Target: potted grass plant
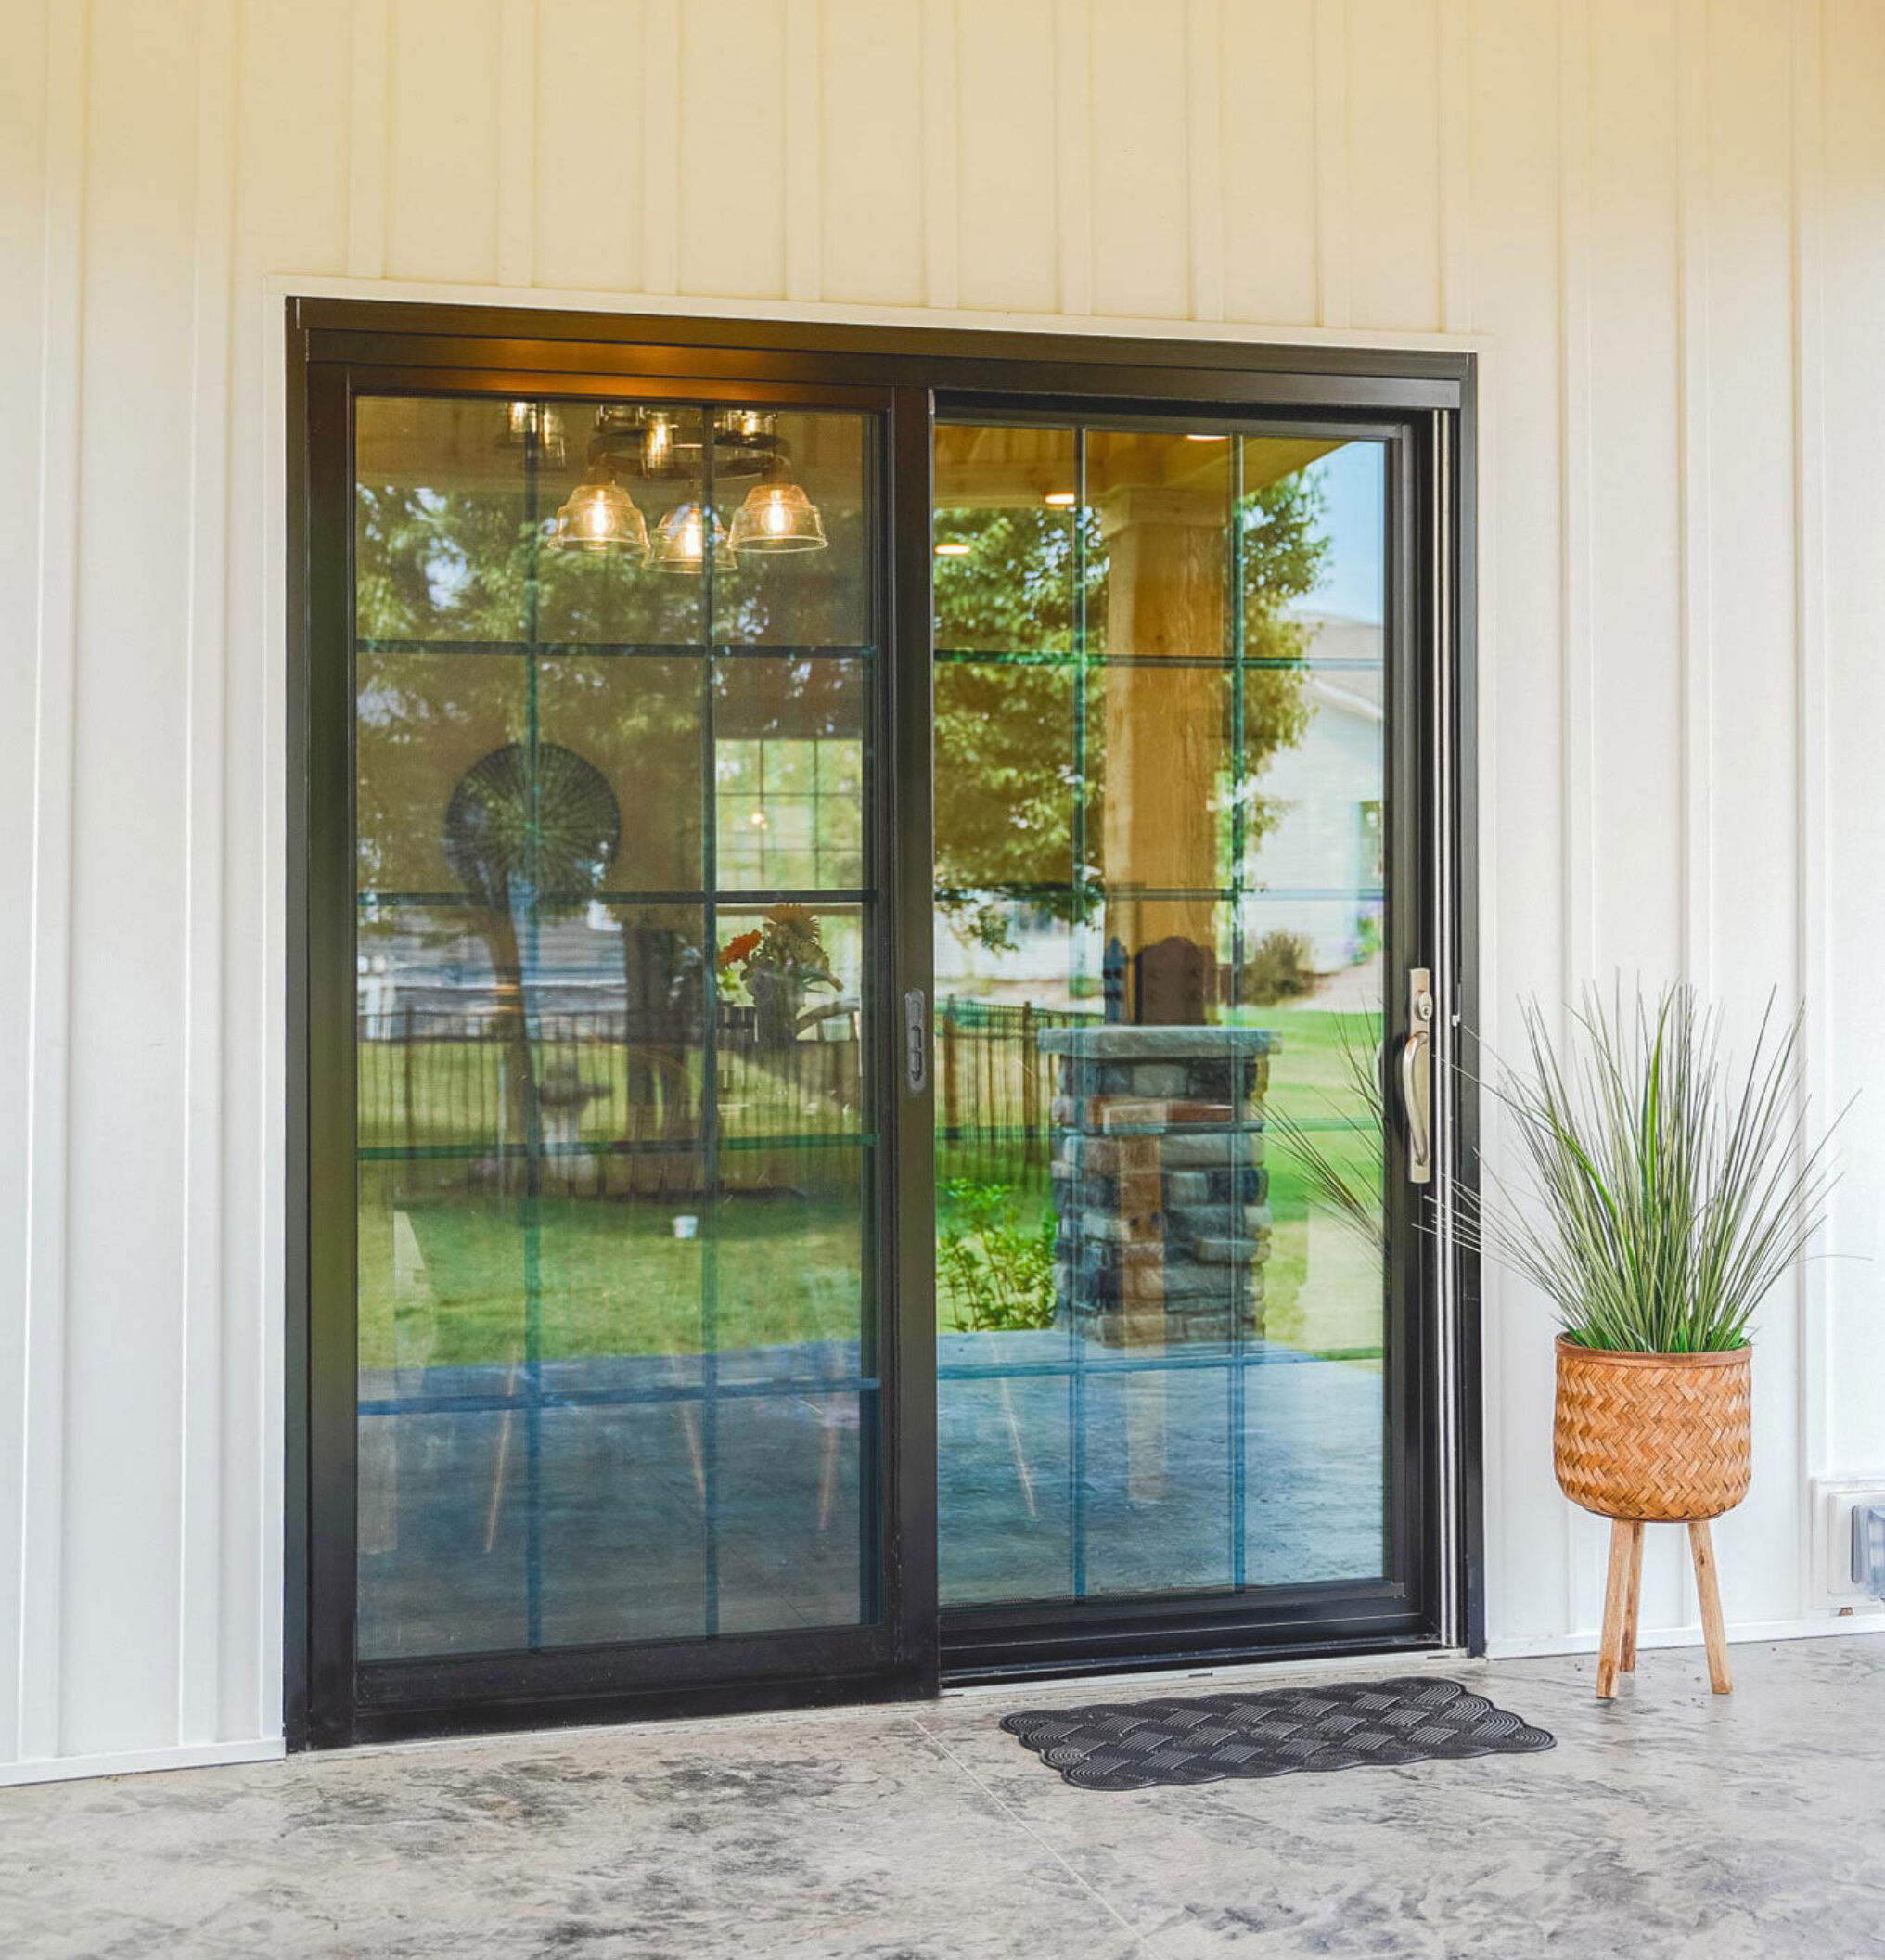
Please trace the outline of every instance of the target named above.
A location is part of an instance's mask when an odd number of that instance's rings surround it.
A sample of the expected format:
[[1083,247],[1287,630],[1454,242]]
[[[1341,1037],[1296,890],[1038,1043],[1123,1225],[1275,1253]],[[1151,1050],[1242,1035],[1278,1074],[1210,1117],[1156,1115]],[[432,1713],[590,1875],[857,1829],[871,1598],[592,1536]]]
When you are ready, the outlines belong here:
[[1714,1691],[1731,1688],[1708,1522],[1741,1502],[1751,1480],[1751,1327],[1758,1306],[1819,1229],[1832,1183],[1828,1131],[1817,1131],[1796,1082],[1801,1018],[1778,1021],[1770,1000],[1745,1067],[1726,1058],[1720,1016],[1680,985],[1652,1002],[1587,995],[1560,1044],[1534,1005],[1525,1009],[1526,1064],[1494,1067],[1487,1083],[1520,1169],[1511,1179],[1493,1175],[1465,1208],[1465,1236],[1492,1260],[1526,1277],[1554,1303],[1559,1321],[1554,1441],[1556,1478],[1571,1501],[1613,1521],[1597,1692],[1607,1699],[1633,1663],[1644,1524],[1661,1520],[1688,1526]]

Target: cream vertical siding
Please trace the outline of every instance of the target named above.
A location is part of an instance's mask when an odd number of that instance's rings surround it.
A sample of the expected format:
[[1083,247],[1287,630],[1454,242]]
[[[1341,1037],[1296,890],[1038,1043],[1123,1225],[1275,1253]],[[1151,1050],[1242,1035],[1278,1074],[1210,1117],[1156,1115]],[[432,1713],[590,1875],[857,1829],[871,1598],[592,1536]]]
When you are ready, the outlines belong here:
[[[10,681],[0,757],[0,1778],[265,1751],[280,1734],[282,747],[279,292],[340,278],[492,297],[929,317],[1477,338],[1487,350],[1483,588],[1484,986],[1496,1043],[1522,990],[1556,999],[1585,977],[1687,972],[1735,1005],[1805,995],[1813,1095],[1826,1104],[1859,1092],[1831,1249],[1875,1258],[1885,1170],[1885,11],[1872,0],[5,0],[0,9],[0,635]],[[1814,1262],[1772,1300],[1760,1327],[1755,1492],[1719,1533],[1727,1608],[1742,1630],[1806,1631],[1822,1614],[1806,1553],[1810,1476],[1885,1467],[1885,1264]],[[1486,1372],[1491,1630],[1498,1645],[1573,1646],[1599,1608],[1598,1530],[1558,1499],[1548,1470],[1549,1329],[1536,1303],[1493,1284]],[[1679,1630],[1694,1615],[1673,1539],[1650,1545],[1645,1625]]]

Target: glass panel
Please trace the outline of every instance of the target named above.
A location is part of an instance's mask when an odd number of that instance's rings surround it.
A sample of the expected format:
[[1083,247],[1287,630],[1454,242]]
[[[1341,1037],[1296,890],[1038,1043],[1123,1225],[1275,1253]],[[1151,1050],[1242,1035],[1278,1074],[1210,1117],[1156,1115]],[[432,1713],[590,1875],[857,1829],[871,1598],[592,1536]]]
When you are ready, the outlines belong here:
[[[1227,1366],[1156,1366],[1142,1349],[1143,1361],[1128,1371],[1096,1371],[1085,1381],[1083,1415],[1086,1460],[1084,1591],[1087,1596],[1229,1587],[1234,1582],[1229,1389],[1235,1372]],[[1182,1356],[1190,1347],[1181,1337],[1174,1345]]]
[[702,411],[654,405],[543,404],[543,413],[557,416],[566,432],[557,452],[542,455],[532,512],[547,529],[585,485],[616,483],[626,491],[647,535],[648,550],[563,548],[536,554],[536,634],[546,643],[584,643],[628,647],[698,646],[705,634],[707,556]]
[[1222,665],[1231,643],[1231,509],[1236,446],[1228,438],[1206,432],[1095,429],[1084,433],[1082,519],[1088,550],[1084,638],[1089,658]]
[[1076,852],[1084,843],[1083,785],[1078,777],[1081,698],[1077,676],[1070,666],[1006,662],[998,656],[939,656],[932,682],[935,724],[936,866],[940,905],[952,917],[968,920],[1018,890],[1052,892],[1052,902],[1065,914],[1076,891]]
[[952,654],[969,651],[1008,658],[1071,657],[1074,648],[1078,464],[1072,429],[942,424],[935,429],[933,468],[935,646],[941,663]]
[[869,1537],[861,1494],[875,1483],[877,1391],[776,1391],[769,1387],[759,1393],[728,1395],[717,1403],[715,1447],[718,1490],[719,1625],[726,1633],[853,1625],[870,1616],[862,1555]]
[[717,881],[725,890],[855,890],[864,882],[865,730],[869,724],[870,663],[866,660],[823,656],[722,657],[714,671],[714,733]]
[[727,1139],[720,1150],[722,1174],[713,1218],[712,1250],[716,1267],[716,1349],[723,1379],[785,1385],[779,1392],[794,1392],[807,1381],[840,1384],[872,1373],[871,1331],[865,1315],[872,1247],[874,1150],[869,1140],[825,1147],[763,1141],[750,1149]]
[[[788,411],[749,418],[735,411],[722,418],[715,451],[715,493],[728,520],[732,559],[716,567],[712,601],[714,640],[724,646],[862,647],[873,639],[873,537],[867,517],[868,424],[857,416]],[[763,468],[747,468],[764,456]]]
[[445,398],[363,397],[355,412],[355,633],[369,641],[511,641],[525,629],[533,551],[533,517],[524,464],[536,409],[519,424],[506,404]]
[[[1377,1077],[1384,918],[1382,446],[1166,428],[1138,430],[947,426],[937,431],[936,713],[938,1266],[943,1598],[948,1606],[1216,1590],[1378,1574],[1383,1568],[1381,1131]],[[1274,1493],[1285,1488],[1315,1528],[1290,1527]]]
[[762,910],[720,909],[718,961],[721,1001],[717,1108],[727,1176],[736,1175],[732,1153],[750,1147],[763,1156],[776,1141],[853,1139],[865,1133],[862,1024],[866,996],[864,912],[855,905],[786,901]]
[[[776,416],[733,429],[718,409],[465,400],[361,404],[356,675],[360,1658],[370,1660],[855,1624],[879,1612],[873,1131],[866,1069],[872,863],[868,424],[859,416]],[[814,549],[735,555],[730,519],[748,488],[788,481],[810,498],[788,517]],[[845,654],[763,649],[781,640],[847,647]]]

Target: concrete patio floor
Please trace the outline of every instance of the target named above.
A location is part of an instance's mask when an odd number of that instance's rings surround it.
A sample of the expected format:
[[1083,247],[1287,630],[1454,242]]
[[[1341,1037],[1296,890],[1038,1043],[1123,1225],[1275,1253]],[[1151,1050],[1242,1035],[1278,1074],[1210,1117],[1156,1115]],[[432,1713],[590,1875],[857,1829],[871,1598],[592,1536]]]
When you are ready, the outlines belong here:
[[133,1957],[599,1955],[675,1960],[735,1954],[811,1960],[1108,1960],[1129,1955],[1602,1956],[1846,1960],[1885,1953],[1885,1639],[1853,1637],[1737,1647],[1735,1697],[1712,1698],[1697,1651],[1649,1651],[1614,1705],[1595,1702],[1588,1658],[1435,1665],[1558,1734],[1553,1753],[1123,1794],[1076,1792],[995,1726],[1007,1709],[1096,1697],[1094,1689],[980,1693],[917,1707],[510,1737],[0,1791],[0,1949],[12,1960],[128,1960]]

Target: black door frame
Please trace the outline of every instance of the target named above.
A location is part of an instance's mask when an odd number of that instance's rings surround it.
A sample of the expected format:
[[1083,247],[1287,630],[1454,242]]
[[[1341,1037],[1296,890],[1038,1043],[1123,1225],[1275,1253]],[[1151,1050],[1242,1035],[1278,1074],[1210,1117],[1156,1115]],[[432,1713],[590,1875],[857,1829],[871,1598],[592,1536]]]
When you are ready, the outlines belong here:
[[[1477,1265],[1447,1233],[1398,1234],[1396,1295],[1419,1301],[1409,1459],[1398,1488],[1417,1494],[1418,1566],[1373,1589],[1310,1587],[1264,1593],[1254,1610],[1128,1605],[1085,1615],[1076,1640],[1048,1614],[954,1614],[940,1628],[937,1604],[931,1092],[905,1075],[904,1002],[931,997],[930,719],[930,434],[934,404],[1024,412],[1071,402],[1108,416],[1188,411],[1219,425],[1272,418],[1399,427],[1397,608],[1433,657],[1400,662],[1409,686],[1401,777],[1417,801],[1417,823],[1393,826],[1393,890],[1419,891],[1419,931],[1441,1004],[1437,1034],[1439,1222],[1477,1162],[1468,1030],[1476,1025],[1475,362],[1469,354],[939,328],[891,328],[298,298],[288,301],[288,905],[286,1722],[289,1746],[934,1694],[940,1678],[1112,1670],[1484,1642]],[[884,770],[878,843],[889,954],[878,991],[879,1059],[894,1106],[884,1183],[891,1202],[883,1397],[886,1620],[878,1630],[601,1649],[411,1665],[362,1697],[353,1658],[354,1388],[353,1312],[313,1314],[313,1300],[353,1296],[352,1099],[311,1085],[351,1080],[352,972],[335,954],[333,921],[351,918],[352,690],[335,685],[335,648],[347,659],[351,398],[357,390],[787,400],[796,391],[873,407],[883,416],[887,657],[878,711]],[[1389,999],[1389,1044],[1404,1032],[1404,1003]]]

